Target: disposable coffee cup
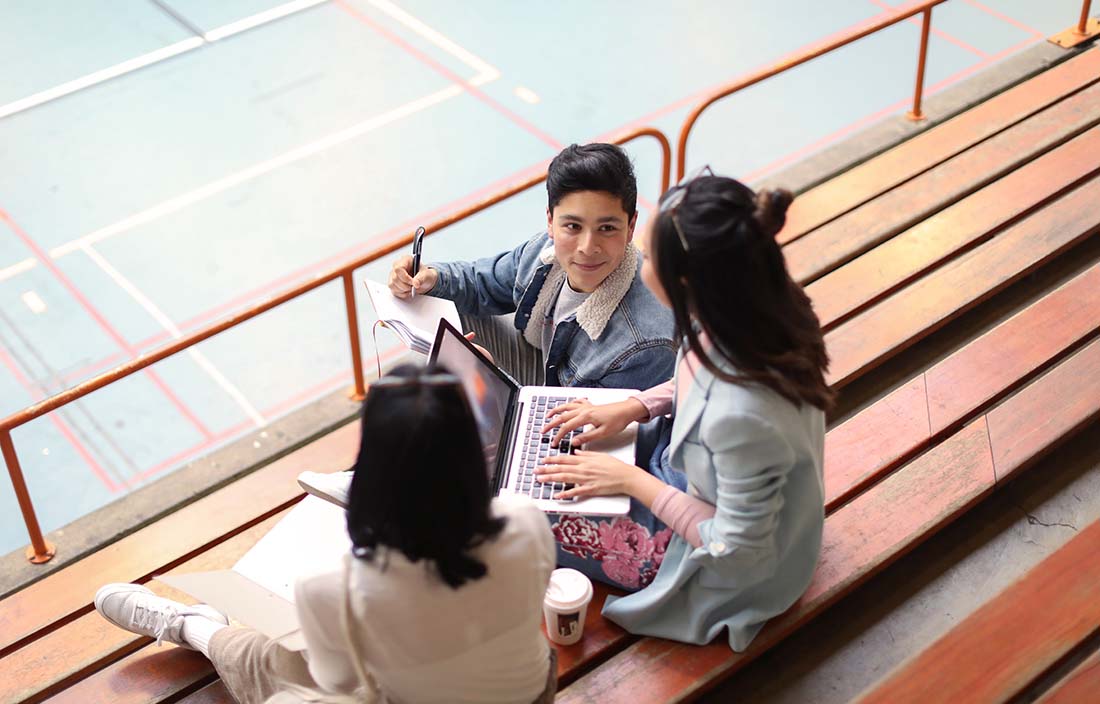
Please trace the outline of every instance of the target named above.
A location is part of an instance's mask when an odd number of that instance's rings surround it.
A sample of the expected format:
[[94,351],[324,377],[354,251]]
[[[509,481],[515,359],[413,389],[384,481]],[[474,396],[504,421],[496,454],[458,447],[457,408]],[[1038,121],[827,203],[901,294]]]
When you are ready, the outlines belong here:
[[581,640],[588,605],[594,595],[591,581],[581,572],[568,568],[559,568],[552,572],[543,605],[545,622],[547,634],[551,641],[563,645],[571,645]]

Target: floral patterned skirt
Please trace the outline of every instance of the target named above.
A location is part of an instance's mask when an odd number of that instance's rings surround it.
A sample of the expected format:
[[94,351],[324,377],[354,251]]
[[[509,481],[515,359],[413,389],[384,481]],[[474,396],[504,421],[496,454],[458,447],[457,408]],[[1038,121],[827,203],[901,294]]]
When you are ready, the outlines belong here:
[[[673,532],[644,506],[632,498],[630,514],[617,517],[548,514],[557,545],[557,561],[559,566],[577,569],[590,578],[629,591],[636,591],[650,584],[657,573]],[[637,460],[638,465],[666,483],[682,490],[686,490],[686,476],[681,472],[670,467],[668,460],[668,450],[672,422],[667,418],[658,418],[639,427]]]

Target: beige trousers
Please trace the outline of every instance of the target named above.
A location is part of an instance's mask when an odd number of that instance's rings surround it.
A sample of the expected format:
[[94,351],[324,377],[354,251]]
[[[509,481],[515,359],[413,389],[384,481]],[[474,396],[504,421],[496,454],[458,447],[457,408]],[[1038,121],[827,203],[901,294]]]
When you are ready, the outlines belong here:
[[[361,693],[357,696],[329,694],[320,689],[310,675],[307,664],[301,653],[289,651],[253,629],[242,627],[228,627],[217,631],[210,639],[210,657],[214,667],[227,689],[239,704],[302,704],[306,702],[318,702],[328,704],[344,704],[348,702],[381,703],[385,700],[373,693]],[[556,692],[557,676],[556,651],[551,647],[549,669],[546,687],[533,704],[552,704]]]

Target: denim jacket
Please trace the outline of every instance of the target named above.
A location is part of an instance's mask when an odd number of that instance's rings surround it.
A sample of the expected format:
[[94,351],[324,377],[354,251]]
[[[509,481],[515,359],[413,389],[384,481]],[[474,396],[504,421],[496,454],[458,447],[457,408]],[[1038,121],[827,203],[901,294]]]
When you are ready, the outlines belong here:
[[[638,275],[641,264],[637,250],[630,244],[622,265],[606,279],[572,315],[557,326],[545,364],[546,385],[647,389],[672,377],[678,344],[673,340],[674,322],[672,313],[652,296]],[[440,275],[430,295],[453,300],[460,312],[477,317],[515,313],[515,328],[537,349],[543,316],[553,315],[553,306],[566,274],[554,259],[551,239],[545,231],[511,251],[472,262],[430,264]]]

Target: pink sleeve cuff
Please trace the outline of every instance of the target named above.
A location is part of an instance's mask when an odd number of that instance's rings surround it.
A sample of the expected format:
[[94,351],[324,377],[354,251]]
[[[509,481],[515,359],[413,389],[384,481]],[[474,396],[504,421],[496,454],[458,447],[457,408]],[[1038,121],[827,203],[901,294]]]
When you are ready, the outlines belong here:
[[664,383],[632,396],[644,405],[649,413],[649,420],[671,413],[673,404],[673,397],[675,390],[675,382],[670,380]]
[[695,548],[701,547],[702,541],[698,529],[699,523],[714,517],[716,510],[715,506],[687,494],[671,486],[666,486],[654,501],[651,512]]

